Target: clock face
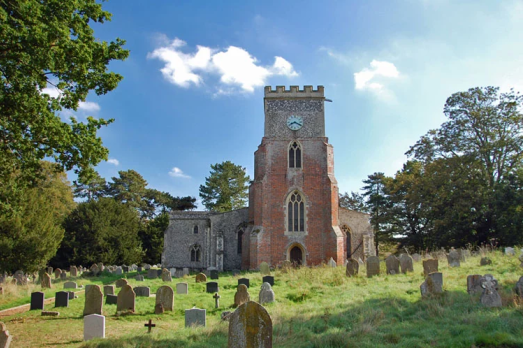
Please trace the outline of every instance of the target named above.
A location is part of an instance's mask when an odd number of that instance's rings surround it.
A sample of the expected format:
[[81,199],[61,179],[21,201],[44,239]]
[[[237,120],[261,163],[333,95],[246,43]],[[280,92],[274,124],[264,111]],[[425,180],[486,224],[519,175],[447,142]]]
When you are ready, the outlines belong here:
[[296,130],[300,129],[303,125],[303,121],[302,117],[293,115],[287,119],[287,126],[292,130]]

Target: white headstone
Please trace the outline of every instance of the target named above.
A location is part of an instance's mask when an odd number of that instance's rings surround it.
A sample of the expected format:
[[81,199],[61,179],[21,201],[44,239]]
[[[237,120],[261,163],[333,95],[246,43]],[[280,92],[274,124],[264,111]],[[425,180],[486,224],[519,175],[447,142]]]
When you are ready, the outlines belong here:
[[186,283],[177,283],[176,286],[176,293],[179,294],[188,294],[188,284]]
[[84,317],[84,341],[86,341],[95,338],[105,338],[105,316],[96,314],[92,314]]

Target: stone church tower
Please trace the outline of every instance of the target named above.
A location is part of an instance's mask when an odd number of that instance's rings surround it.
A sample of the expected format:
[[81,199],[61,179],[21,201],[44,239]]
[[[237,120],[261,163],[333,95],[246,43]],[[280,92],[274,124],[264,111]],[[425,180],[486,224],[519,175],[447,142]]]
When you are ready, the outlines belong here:
[[269,87],[265,87],[264,109],[265,113],[265,126],[264,137],[255,154],[255,166],[254,181],[250,187],[249,216],[250,227],[248,231],[251,238],[245,238],[244,245],[245,252],[242,256],[242,269],[257,268],[260,263],[264,261],[273,266],[287,260],[306,265],[315,265],[332,258],[339,264],[343,264],[346,257],[346,248],[344,234],[339,228],[338,217],[338,188],[334,173],[334,162],[333,149],[325,135],[324,88],[320,85],[316,91],[310,86],[305,86],[303,91],[296,86],[291,86],[289,91],[280,86],[273,90]]
[[325,134],[324,88],[320,85],[315,91],[311,85],[301,90],[296,86],[291,86],[289,91],[279,85],[275,90],[266,86],[264,102],[265,118],[264,136],[254,156],[255,171],[254,178],[249,189],[249,207],[223,213],[190,211],[174,211],[170,213],[170,223],[164,234],[164,249],[162,255],[162,266],[168,268],[187,268],[201,270],[212,268],[220,270],[247,269],[257,269],[260,263],[265,261],[273,268],[286,261],[291,261],[303,265],[316,265],[333,258],[339,266],[349,257],[363,260],[370,255],[375,255],[372,230],[368,214],[339,207],[337,182],[334,173],[334,163],[333,148]]

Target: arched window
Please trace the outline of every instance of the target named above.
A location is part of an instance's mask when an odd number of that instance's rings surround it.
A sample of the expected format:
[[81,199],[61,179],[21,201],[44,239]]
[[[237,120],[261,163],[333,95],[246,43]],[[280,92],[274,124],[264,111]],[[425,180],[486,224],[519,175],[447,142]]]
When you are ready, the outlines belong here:
[[288,227],[288,231],[295,232],[303,232],[305,229],[305,209],[303,197],[301,195],[297,190],[290,195],[288,202],[287,209]]
[[242,249],[243,233],[244,233],[243,230],[241,230],[238,232],[237,243],[237,254],[242,254]]
[[291,142],[289,149],[289,168],[301,168],[301,147],[296,141],[292,143]]
[[200,233],[199,232],[198,226],[196,224],[193,229],[193,233],[196,234]]
[[194,262],[201,262],[201,250],[199,245],[193,245],[191,248],[191,261]]

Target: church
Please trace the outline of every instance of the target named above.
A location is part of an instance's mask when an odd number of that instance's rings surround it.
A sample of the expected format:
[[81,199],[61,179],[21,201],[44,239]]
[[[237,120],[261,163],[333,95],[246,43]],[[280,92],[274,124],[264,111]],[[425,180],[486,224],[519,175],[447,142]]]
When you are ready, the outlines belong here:
[[261,262],[266,262],[272,267],[276,267],[287,261],[302,265],[317,265],[332,259],[340,266],[348,258],[365,260],[367,256],[375,255],[374,238],[368,214],[339,207],[339,195],[337,182],[334,173],[334,157],[333,148],[325,134],[325,104],[324,87],[305,86],[301,91],[298,86],[284,87],[279,85],[275,90],[266,85],[264,93],[264,107],[265,115],[264,136],[254,155],[254,178],[249,187],[249,207],[223,213],[204,211],[171,211],[169,225],[164,234],[164,247],[162,255],[162,266],[168,268],[187,268],[199,270],[213,267],[221,271],[238,269],[247,270],[257,270]]

